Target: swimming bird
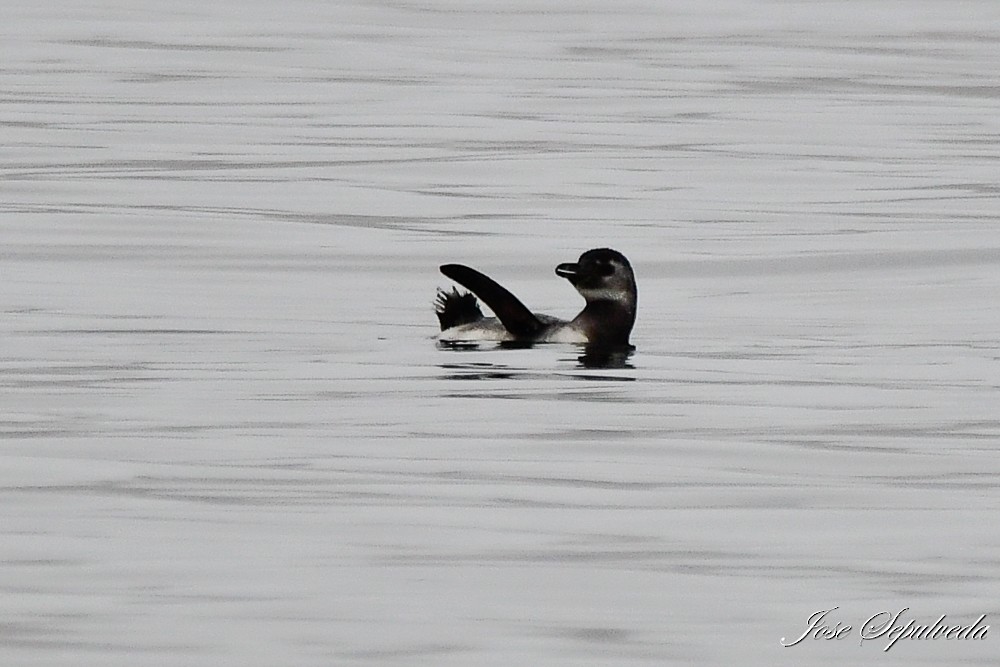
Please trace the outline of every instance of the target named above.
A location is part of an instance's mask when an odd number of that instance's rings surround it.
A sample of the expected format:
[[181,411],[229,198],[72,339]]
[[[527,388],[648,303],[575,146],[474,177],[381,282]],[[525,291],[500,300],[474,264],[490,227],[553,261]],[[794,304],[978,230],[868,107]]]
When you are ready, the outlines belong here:
[[[443,274],[468,289],[471,293],[460,293],[455,287],[449,292],[438,290],[435,309],[442,330],[438,338],[442,343],[491,341],[528,344],[539,342],[574,343],[603,348],[631,348],[629,337],[636,318],[637,290],[634,273],[629,261],[620,252],[606,248],[585,251],[576,262],[559,264],[554,270],[557,275],[568,280],[586,300],[585,308],[569,322],[546,314],[534,313],[509,291],[487,276],[469,267],[459,264],[446,264],[439,267]],[[485,317],[479,307],[477,297],[493,311],[496,317]]]

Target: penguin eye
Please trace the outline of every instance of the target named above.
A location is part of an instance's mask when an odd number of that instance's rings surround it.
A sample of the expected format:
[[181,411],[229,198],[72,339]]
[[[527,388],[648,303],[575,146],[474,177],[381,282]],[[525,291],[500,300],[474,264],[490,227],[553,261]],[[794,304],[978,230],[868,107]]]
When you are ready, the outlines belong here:
[[600,262],[597,268],[600,275],[605,277],[613,275],[615,271],[615,267],[609,262]]

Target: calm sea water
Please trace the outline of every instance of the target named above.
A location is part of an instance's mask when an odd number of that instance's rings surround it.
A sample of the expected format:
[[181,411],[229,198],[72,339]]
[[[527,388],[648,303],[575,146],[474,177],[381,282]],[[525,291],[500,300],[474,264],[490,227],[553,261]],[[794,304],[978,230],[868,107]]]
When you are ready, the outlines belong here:
[[[96,2],[8,6],[0,23],[0,257],[0,662],[6,665],[695,665],[994,664],[1000,627],[981,640],[860,641],[861,624],[882,611],[922,623],[1000,622],[1000,457],[1000,303],[1000,4],[984,1],[564,2]],[[636,267],[641,295],[634,354],[625,368],[582,368],[575,348],[439,350],[431,305],[441,262],[464,262],[491,274],[540,311],[571,317],[583,303],[552,267],[605,244],[625,252]],[[811,613],[836,607],[827,620],[853,626],[845,639],[780,646],[803,633]]]

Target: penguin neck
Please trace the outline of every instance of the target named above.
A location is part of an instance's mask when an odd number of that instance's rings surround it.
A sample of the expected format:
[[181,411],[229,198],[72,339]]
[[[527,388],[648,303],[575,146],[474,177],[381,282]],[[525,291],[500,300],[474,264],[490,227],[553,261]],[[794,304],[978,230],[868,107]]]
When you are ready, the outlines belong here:
[[573,320],[586,334],[591,345],[624,346],[629,345],[629,336],[633,327],[636,315],[635,303],[627,303],[617,300],[602,300],[588,301],[582,312]]

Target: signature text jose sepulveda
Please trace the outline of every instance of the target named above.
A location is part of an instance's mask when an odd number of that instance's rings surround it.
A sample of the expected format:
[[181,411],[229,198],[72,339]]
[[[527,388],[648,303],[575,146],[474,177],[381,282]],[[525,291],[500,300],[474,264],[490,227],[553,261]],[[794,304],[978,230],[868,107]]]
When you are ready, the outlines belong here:
[[[908,615],[909,608],[904,608],[894,614],[888,611],[876,613],[862,623],[859,629],[860,643],[881,639],[884,643],[883,651],[888,651],[901,639],[946,640],[981,640],[986,638],[990,626],[985,623],[986,615],[981,615],[972,623],[953,623],[943,614],[933,622],[917,621]],[[834,607],[817,611],[808,617],[805,629],[794,639],[781,638],[781,644],[786,647],[796,646],[806,640],[841,640],[851,636],[854,631],[852,626],[833,618],[833,612],[840,607]]]

